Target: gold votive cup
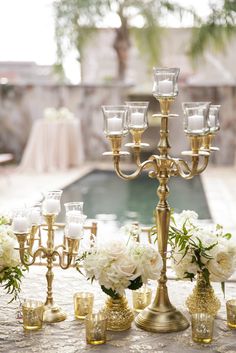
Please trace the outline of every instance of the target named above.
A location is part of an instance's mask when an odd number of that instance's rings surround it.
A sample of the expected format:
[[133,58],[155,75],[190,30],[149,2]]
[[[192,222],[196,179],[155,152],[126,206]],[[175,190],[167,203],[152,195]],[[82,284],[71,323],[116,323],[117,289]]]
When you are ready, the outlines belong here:
[[26,330],[37,330],[42,328],[43,318],[44,306],[43,302],[31,299],[25,299],[22,305],[23,324],[23,328]]
[[85,319],[85,318],[87,315],[92,313],[94,298],[94,297],[93,293],[87,292],[78,292],[74,294],[74,313],[76,318],[79,319]]
[[86,336],[86,342],[89,344],[95,345],[104,344],[106,343],[106,341],[107,319],[105,315],[101,313],[94,313],[86,316],[85,320]]
[[139,289],[134,291],[132,291],[133,303],[133,307],[134,311],[139,312],[140,312],[148,306],[151,302],[152,296],[152,292],[151,288],[147,287],[148,286],[144,286]]
[[236,329],[236,300],[235,300],[231,299],[233,300],[228,300],[226,303],[227,319],[227,323],[228,327],[232,329]]
[[192,340],[197,343],[211,343],[213,336],[214,322],[214,318],[213,316],[206,313],[197,313],[192,315]]

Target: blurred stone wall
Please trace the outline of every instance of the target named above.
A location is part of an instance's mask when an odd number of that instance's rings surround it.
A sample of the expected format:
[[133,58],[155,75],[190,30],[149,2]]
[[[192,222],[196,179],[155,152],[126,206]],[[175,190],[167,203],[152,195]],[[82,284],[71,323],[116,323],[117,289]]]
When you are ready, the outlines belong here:
[[[65,106],[73,112],[77,118],[81,120],[83,139],[80,147],[85,149],[86,158],[90,160],[102,159],[101,153],[109,148],[103,133],[103,120],[100,107],[105,104],[120,104],[126,99],[146,99],[151,101],[150,110],[156,113],[159,108],[157,103],[150,94],[134,94],[132,88],[127,86],[115,85],[108,84],[106,85],[98,85],[62,86],[58,85],[50,86],[16,86],[0,85],[0,152],[10,152],[14,154],[16,161],[20,161],[23,152],[29,136],[32,125],[35,120],[43,117],[43,112],[46,107],[53,107],[57,108]],[[187,141],[183,131],[181,102],[186,101],[210,101],[215,104],[221,104],[221,129],[216,139],[215,144],[221,148],[220,152],[214,154],[211,159],[213,164],[222,165],[233,165],[235,162],[236,141],[235,137],[236,133],[236,87],[230,86],[213,87],[199,86],[190,87],[184,86],[180,86],[180,93],[173,107],[173,112],[181,114],[179,118],[172,118],[170,122],[170,138],[173,149],[172,154],[176,156],[183,150],[188,148]],[[151,123],[149,128],[144,135],[144,141],[150,142],[151,146],[147,153],[153,152],[158,140],[158,121],[155,124]]]

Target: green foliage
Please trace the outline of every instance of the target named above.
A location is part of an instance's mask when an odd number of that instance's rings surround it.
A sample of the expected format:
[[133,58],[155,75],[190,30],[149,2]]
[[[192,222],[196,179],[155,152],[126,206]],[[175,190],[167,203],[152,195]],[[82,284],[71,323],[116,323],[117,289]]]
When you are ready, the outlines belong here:
[[127,287],[132,290],[136,290],[140,288],[140,286],[141,288],[143,284],[141,276],[138,277],[134,280],[131,281],[131,284]]
[[14,267],[9,267],[5,268],[0,271],[0,283],[3,288],[6,292],[8,294],[12,295],[12,298],[9,303],[10,303],[18,298],[21,288],[20,289],[21,284],[21,280],[24,275],[24,272],[29,269],[28,268],[24,266],[18,266]]
[[114,299],[119,299],[120,297],[120,295],[115,291],[110,288],[111,289],[108,289],[102,285],[101,288],[103,291],[105,293]]

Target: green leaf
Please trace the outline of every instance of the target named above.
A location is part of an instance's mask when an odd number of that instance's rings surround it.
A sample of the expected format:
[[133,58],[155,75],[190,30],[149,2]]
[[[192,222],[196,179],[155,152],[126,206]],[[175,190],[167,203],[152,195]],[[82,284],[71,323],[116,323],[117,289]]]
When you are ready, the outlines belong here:
[[143,284],[142,279],[142,277],[140,276],[138,277],[134,280],[132,280],[130,285],[127,287],[132,290],[136,290],[140,288],[140,286],[141,288]]
[[119,299],[120,297],[120,295],[115,291],[110,288],[111,289],[108,289],[104,286],[102,285],[101,287],[102,291],[114,299]]
[[225,282],[221,282],[221,287],[224,297],[225,300]]

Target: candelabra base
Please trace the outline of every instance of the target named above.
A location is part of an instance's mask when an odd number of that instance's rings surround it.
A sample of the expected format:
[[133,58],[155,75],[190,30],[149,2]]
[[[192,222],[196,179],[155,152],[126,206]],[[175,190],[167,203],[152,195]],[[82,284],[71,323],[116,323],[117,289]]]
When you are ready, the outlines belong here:
[[189,323],[182,313],[174,307],[171,308],[167,311],[160,311],[156,308],[150,306],[145,309],[135,318],[135,322],[136,326],[146,331],[153,332],[167,333],[172,332],[176,332],[184,330],[189,327]]
[[67,317],[66,313],[59,307],[54,305],[45,305],[44,307],[43,322],[50,323],[55,323],[59,322],[64,321]]

